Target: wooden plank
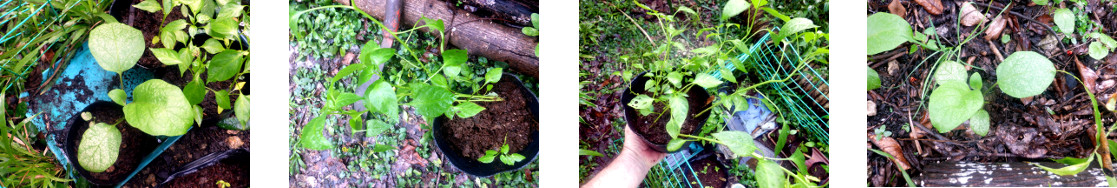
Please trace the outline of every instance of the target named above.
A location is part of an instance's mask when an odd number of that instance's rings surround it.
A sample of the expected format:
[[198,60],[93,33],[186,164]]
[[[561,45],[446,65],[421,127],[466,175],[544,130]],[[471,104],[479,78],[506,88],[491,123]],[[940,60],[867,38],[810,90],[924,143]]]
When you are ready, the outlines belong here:
[[[538,78],[538,57],[535,56],[534,52],[538,39],[534,37],[529,37],[521,33],[521,30],[498,24],[456,8],[445,2],[434,0],[403,0],[403,7],[401,15],[402,26],[412,26],[419,21],[421,17],[444,20],[446,34],[446,41],[453,45],[466,50],[472,55],[483,56],[493,60],[506,62],[513,71]],[[384,19],[386,0],[353,0],[357,7],[370,15],[379,19]],[[432,33],[437,36],[438,32],[424,27],[421,31]],[[349,0],[335,0],[339,4],[349,5]]]
[[[1059,176],[1024,162],[1008,162],[988,163],[945,161],[936,161],[924,166],[923,171],[912,179],[918,186],[939,187],[961,187],[965,186],[988,187],[1001,187],[1005,186],[1016,187],[1050,186],[1089,187],[1108,186],[1107,182],[1101,168],[1094,162],[1084,171],[1076,175]],[[1053,162],[1037,162],[1042,165],[1056,168],[1066,166]]]

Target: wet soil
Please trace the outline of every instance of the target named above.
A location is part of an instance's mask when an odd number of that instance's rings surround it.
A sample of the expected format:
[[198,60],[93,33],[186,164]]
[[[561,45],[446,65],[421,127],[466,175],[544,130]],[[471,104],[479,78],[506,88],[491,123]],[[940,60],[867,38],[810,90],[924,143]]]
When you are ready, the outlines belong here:
[[[116,162],[110,168],[103,172],[97,173],[89,173],[90,182],[114,183],[121,180],[135,169],[145,156],[155,149],[158,145],[158,141],[153,137],[127,124],[124,120],[123,113],[120,106],[113,104],[100,103],[105,105],[103,105],[90,105],[89,111],[94,117],[93,122],[104,122],[110,124],[120,122],[116,127],[121,131],[122,139],[119,155]],[[79,114],[74,120],[71,129],[77,129],[69,134],[77,134],[70,142],[72,147],[66,148],[68,154],[72,159],[76,160],[77,154],[77,147],[80,143],[81,136],[89,126],[89,122],[82,120]],[[81,172],[88,173],[87,171],[82,170]]]
[[538,128],[538,124],[528,106],[520,85],[516,84],[511,78],[505,78],[494,85],[493,90],[505,101],[493,102],[481,102],[477,104],[486,109],[472,118],[455,118],[446,122],[450,143],[461,152],[463,156],[470,158],[479,158],[485,155],[485,150],[499,150],[502,144],[508,144],[511,154],[526,148],[534,139],[530,137]]
[[234,149],[250,149],[250,132],[246,131],[227,130],[214,126],[196,127],[192,129],[171,146],[158,157],[152,160],[148,167],[138,173],[128,185],[140,187],[147,186],[154,186],[163,181],[170,175],[183,166],[200,158],[209,154],[223,152]]
[[218,163],[212,166],[206,167],[182,177],[179,177],[164,185],[162,187],[181,188],[206,188],[217,187],[217,182],[221,181],[229,184],[231,188],[238,188],[249,187],[249,164],[248,155],[242,155],[240,156],[235,156],[225,159]]
[[[155,44],[151,43],[155,37],[159,37],[159,31],[165,24],[178,19],[184,19],[184,17],[181,13],[182,6],[176,6],[166,18],[164,19],[162,11],[151,13],[145,11],[137,8],[130,8],[128,16],[120,21],[140,30],[143,34],[146,47],[143,55],[137,64],[142,67],[149,69],[166,66],[156,58],[150,50],[152,48],[163,48],[163,43]],[[143,1],[139,0],[134,0],[133,5],[138,4]],[[162,0],[146,0],[149,1],[157,1],[162,2]]]
[[[693,171],[696,175],[701,183],[705,187],[713,187],[718,188],[723,187],[727,187],[728,176],[726,167],[717,161],[716,157],[711,156],[701,160],[691,162],[690,164]],[[693,177],[690,171],[687,171],[687,177]],[[694,186],[696,182],[689,182]]]
[[[1049,6],[1031,6],[1026,2],[1016,1],[1003,15],[1008,23],[1000,37],[1011,37],[1009,42],[1005,43],[998,39],[986,40],[983,29],[971,33],[977,26],[956,26],[962,1],[942,0],[943,10],[941,15],[931,15],[920,5],[913,2],[903,2],[907,20],[916,32],[935,26],[934,32],[941,46],[958,46],[963,50],[953,59],[962,62],[970,73],[978,73],[983,77],[985,86],[991,86],[997,81],[996,68],[1004,57],[1018,51],[1034,51],[1048,57],[1058,70],[1064,70],[1092,85],[1082,85],[1069,74],[1057,73],[1054,81],[1043,94],[1028,98],[1020,99],[1009,96],[997,89],[984,88],[985,102],[984,108],[991,116],[990,133],[985,136],[975,135],[965,123],[958,129],[944,133],[935,132],[926,116],[927,97],[933,87],[923,87],[924,81],[930,79],[931,67],[943,54],[924,49],[909,53],[911,42],[896,49],[871,56],[867,65],[881,74],[882,88],[868,91],[867,101],[875,103],[869,107],[877,113],[867,117],[867,133],[874,134],[875,129],[882,126],[896,139],[905,157],[915,170],[909,172],[917,175],[926,164],[934,161],[1008,162],[1037,161],[1067,157],[1085,157],[1093,147],[1090,135],[1095,134],[1093,112],[1086,89],[1090,88],[1097,96],[1098,101],[1102,105],[1117,92],[1112,84],[1117,77],[1117,59],[1112,55],[1102,60],[1096,60],[1086,55],[1086,46],[1081,36],[1074,36],[1080,43],[1074,44],[1061,39],[1047,45],[1045,40],[1064,36],[1047,29],[1056,26],[1051,22]],[[898,186],[904,183],[893,163],[885,158],[872,152],[867,152],[869,164],[869,183],[873,186]],[[1106,27],[1114,24],[1116,14],[1106,14],[1107,10],[1099,14],[1095,10],[1089,18]],[[888,5],[891,1],[869,1],[869,15],[878,12],[889,12]],[[987,7],[994,7],[988,15],[991,20],[1006,2],[979,2],[975,7],[983,10]],[[1103,124],[1108,125],[1115,121],[1108,111],[1102,110]],[[1103,6],[1094,0],[1089,7],[1111,7],[1113,3],[1105,1]],[[955,42],[972,35],[978,35],[967,43]],[[1114,30],[1097,30],[1111,36],[1115,34]]]

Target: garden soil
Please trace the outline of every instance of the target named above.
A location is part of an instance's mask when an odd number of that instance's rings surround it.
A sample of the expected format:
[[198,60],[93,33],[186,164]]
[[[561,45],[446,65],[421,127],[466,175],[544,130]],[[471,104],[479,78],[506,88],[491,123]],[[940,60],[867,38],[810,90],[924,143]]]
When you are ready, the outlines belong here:
[[[714,156],[711,156],[704,159],[696,161],[690,163],[692,169],[704,187],[727,187],[728,175],[725,166],[720,164]],[[690,171],[686,171],[688,177],[693,177]],[[696,186],[693,181],[689,183]]]
[[217,182],[222,181],[228,183],[230,188],[238,188],[249,187],[249,171],[248,158],[241,160],[226,159],[212,166],[206,167],[185,176],[176,178],[164,186],[166,187],[179,188],[195,187],[202,188],[217,187]]
[[528,106],[521,87],[509,78],[505,78],[495,84],[493,90],[505,101],[493,102],[481,102],[477,104],[486,109],[471,118],[456,118],[446,122],[450,142],[454,147],[459,149],[462,155],[468,158],[479,158],[485,155],[485,150],[498,150],[504,142],[509,145],[510,153],[518,152],[535,140],[531,136],[538,128],[538,124]]
[[[134,179],[127,184],[139,187],[157,185],[172,173],[179,171],[181,167],[202,157],[209,154],[223,152],[234,149],[250,149],[250,131],[227,130],[214,126],[208,126],[206,127],[196,127],[192,129],[158,157],[152,160],[150,164],[133,178]],[[235,174],[240,173],[248,174],[247,164],[244,165],[243,171],[231,171]],[[180,177],[175,180],[184,179],[184,178]],[[204,184],[208,186],[214,183]],[[224,180],[231,183],[229,179]],[[233,184],[235,188],[237,184]]]
[[[1093,111],[1086,89],[1094,91],[1100,105],[1104,105],[1107,99],[1117,96],[1117,87],[1113,87],[1117,74],[1117,56],[1111,55],[1100,61],[1087,56],[1088,43],[1073,44],[1054,39],[1062,36],[1049,29],[1056,26],[1051,20],[1050,7],[1013,3],[1003,15],[1008,23],[1000,37],[1011,37],[1006,43],[999,39],[987,40],[983,30],[974,31],[976,26],[970,27],[956,25],[962,1],[942,0],[942,15],[931,15],[921,5],[914,3],[901,3],[907,9],[905,18],[917,33],[935,26],[933,31],[941,46],[957,46],[963,49],[954,60],[962,62],[971,74],[976,73],[983,77],[985,86],[993,86],[997,79],[996,69],[1002,59],[1017,51],[1034,51],[1050,58],[1057,70],[1063,70],[1074,74],[1057,73],[1054,81],[1042,95],[1020,99],[1009,96],[997,89],[985,88],[985,104],[982,108],[989,112],[991,120],[990,133],[985,136],[975,135],[965,124],[959,129],[940,134],[932,128],[926,112],[926,96],[930,94],[930,86],[923,87],[924,81],[930,79],[931,67],[943,54],[924,49],[909,53],[911,43],[870,57],[867,65],[881,74],[882,88],[868,91],[870,113],[867,119],[867,132],[872,135],[879,126],[884,126],[898,142],[904,156],[914,169],[913,176],[918,176],[923,166],[933,161],[1012,162],[1044,161],[1066,157],[1086,157],[1093,147],[1091,139],[1094,124]],[[898,186],[904,183],[894,165],[888,159],[867,150],[870,186]],[[1090,6],[1094,14],[1089,18],[1108,29],[1117,23],[1117,15],[1102,9],[1116,3],[1091,1]],[[996,15],[1007,4],[996,2],[975,2],[975,7],[982,10],[990,7],[990,14]],[[869,1],[869,14],[888,11],[888,2]],[[1115,119],[1102,109],[1102,124],[1112,125]],[[971,31],[977,36],[966,44],[959,44]],[[1113,37],[1116,30],[1098,30]],[[1082,84],[1073,77],[1083,78],[1087,85]]]
[[[146,49],[143,55],[137,64],[142,67],[150,69],[164,66],[153,54],[150,50],[152,48],[163,48],[163,43],[155,44],[151,43],[150,41],[159,36],[160,29],[162,29],[165,24],[178,19],[184,19],[184,17],[181,13],[181,6],[176,6],[166,18],[163,17],[162,12],[150,13],[137,8],[131,8],[127,17],[120,21],[140,30],[143,33],[145,41]],[[138,4],[143,1],[138,0],[134,0],[133,5]],[[146,0],[149,1],[156,1],[154,0]]]

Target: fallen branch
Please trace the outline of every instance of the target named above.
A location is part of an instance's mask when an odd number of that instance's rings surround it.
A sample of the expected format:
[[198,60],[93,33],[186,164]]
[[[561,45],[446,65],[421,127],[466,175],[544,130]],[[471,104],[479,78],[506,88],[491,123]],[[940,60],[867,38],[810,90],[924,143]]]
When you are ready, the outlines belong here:
[[[446,36],[444,40],[455,46],[467,50],[470,55],[483,56],[493,60],[506,62],[513,71],[538,78],[538,58],[534,53],[538,39],[522,34],[520,30],[492,22],[456,8],[449,4],[435,0],[404,0],[401,12],[401,25],[406,26],[414,25],[423,17],[444,21],[445,25]],[[372,16],[382,20],[385,15],[385,0],[353,0],[355,6]],[[431,33],[437,36],[437,31],[422,27],[421,31]],[[350,5],[349,0],[335,0],[335,2],[346,5]]]

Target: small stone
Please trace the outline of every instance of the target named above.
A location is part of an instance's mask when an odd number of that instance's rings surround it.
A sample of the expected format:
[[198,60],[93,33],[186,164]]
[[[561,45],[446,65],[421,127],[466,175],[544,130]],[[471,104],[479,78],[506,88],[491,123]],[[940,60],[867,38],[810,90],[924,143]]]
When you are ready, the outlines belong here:
[[226,139],[226,142],[230,149],[235,149],[239,148],[244,144],[242,140],[238,137],[234,136],[231,136]]
[[868,100],[867,103],[867,116],[875,116],[877,112],[876,111],[876,105],[874,101]]
[[898,71],[899,67],[898,63],[899,62],[894,59],[893,60],[888,62],[888,65],[887,70],[889,75],[895,75],[896,71]]

